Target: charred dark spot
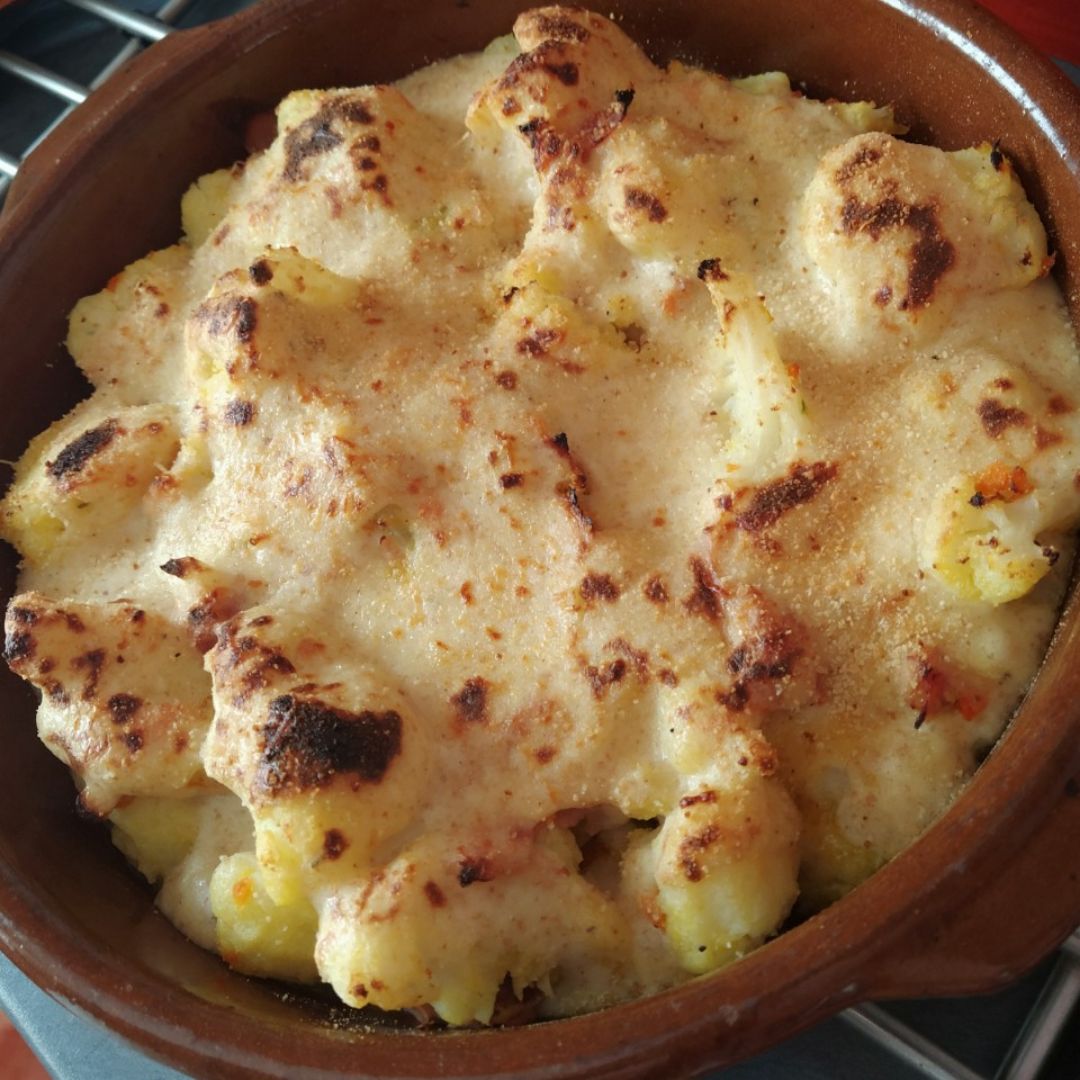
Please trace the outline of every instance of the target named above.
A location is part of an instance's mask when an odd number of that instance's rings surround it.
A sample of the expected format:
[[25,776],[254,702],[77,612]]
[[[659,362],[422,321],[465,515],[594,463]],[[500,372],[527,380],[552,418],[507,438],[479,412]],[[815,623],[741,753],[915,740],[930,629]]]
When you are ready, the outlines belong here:
[[718,702],[731,711],[741,712],[749,702],[752,684],[788,678],[804,651],[792,631],[779,626],[760,633],[743,642],[732,651],[728,658],[727,665],[729,671],[737,678],[730,690],[716,694]]
[[256,778],[257,787],[272,796],[286,791],[299,792],[327,786],[338,775],[348,774],[354,777],[354,785],[380,782],[401,750],[402,720],[397,711],[352,713],[328,705],[316,699],[302,699],[292,695],[281,695],[270,702],[267,723],[260,727],[260,760]]
[[239,297],[233,296],[205,302],[196,310],[196,317],[206,324],[209,332],[215,336],[233,334],[243,344],[251,344],[256,328],[258,307],[256,301],[249,297]]
[[533,154],[535,167],[541,172],[546,172],[563,150],[563,140],[546,122],[538,118],[535,118],[518,127],[518,131],[526,138]]
[[693,589],[684,601],[684,606],[690,613],[703,616],[711,621],[716,621],[720,615],[725,597],[724,591],[706,562],[700,556],[691,556],[689,564],[693,578]]
[[730,672],[740,677],[743,682],[783,678],[790,674],[795,663],[802,654],[802,650],[794,643],[792,634],[784,628],[766,632],[737,646],[728,657],[727,667]]
[[1041,426],[1037,425],[1034,432],[1034,442],[1037,449],[1041,450],[1053,445],[1055,445],[1063,441],[1064,437],[1062,434],[1046,429]]
[[990,437],[996,439],[1009,427],[1024,425],[1028,419],[1026,413],[1019,409],[1007,406],[997,399],[987,398],[980,402],[976,410],[986,434]]
[[618,658],[601,667],[590,665],[586,667],[585,673],[595,697],[599,699],[604,697],[609,687],[620,682],[625,676],[627,672],[627,663],[622,658]]
[[629,187],[624,190],[624,198],[626,207],[631,210],[640,210],[645,211],[650,221],[657,223],[663,222],[668,215],[666,208],[658,197],[639,188]]
[[1062,395],[1053,395],[1048,401],[1047,405],[1048,411],[1051,415],[1060,415],[1069,413],[1073,411],[1073,406]]
[[636,648],[624,638],[620,637],[611,640],[605,644],[605,649],[617,653],[631,663],[639,679],[647,682],[649,669],[649,654],[644,650]]
[[623,110],[624,115],[629,108],[633,101],[635,96],[635,91],[631,88],[616,90],[614,96],[616,101]]
[[708,282],[709,281],[721,282],[729,280],[729,275],[723,270],[720,260],[715,258],[709,258],[700,262],[697,269],[697,276],[700,280]]
[[535,357],[543,357],[548,355],[549,346],[559,341],[563,336],[561,332],[549,329],[538,329],[519,340],[516,345],[516,349],[519,354],[525,354]]
[[423,891],[432,907],[440,908],[445,906],[447,902],[445,894],[439,885],[434,880],[428,880],[423,887]]
[[197,572],[204,568],[203,564],[195,557],[188,556],[179,558],[170,559],[160,566],[161,570],[167,574],[183,579],[190,573]]
[[602,600],[609,603],[616,601],[620,595],[619,587],[609,574],[590,573],[581,581],[580,590],[582,598],[588,602],[596,600]]
[[514,390],[518,384],[518,376],[513,370],[505,370],[496,374],[495,379],[497,385],[506,390]]
[[841,228],[849,235],[862,232],[868,233],[876,242],[885,231],[896,229],[906,224],[911,207],[894,196],[888,197],[877,203],[866,203],[853,196],[846,199],[841,209]]
[[544,37],[553,41],[571,41],[582,43],[589,39],[590,35],[588,30],[564,14],[539,14],[536,19],[536,28]]
[[716,792],[712,790],[708,790],[696,794],[680,798],[679,803],[680,808],[686,809],[694,805],[712,803],[716,801]]
[[347,838],[339,829],[333,828],[324,832],[323,845],[323,855],[327,860],[335,861],[342,855],[349,845]]
[[786,512],[813,499],[822,488],[837,475],[837,467],[834,463],[816,462],[808,465],[798,463],[791,468],[789,475],[759,488],[753,493],[748,507],[736,516],[735,525],[742,530],[752,533],[759,533],[773,526]]
[[137,714],[143,703],[141,698],[125,693],[119,693],[111,696],[107,701],[107,707],[112,717],[113,722],[120,726],[126,725]]
[[577,490],[572,485],[562,490],[570,515],[586,537],[591,535],[594,528],[594,523],[591,517],[586,514],[581,506]]
[[495,874],[490,860],[481,856],[462,856],[459,863],[458,880],[461,887],[466,887],[476,882],[485,882],[493,880]]
[[968,501],[971,506],[978,508],[980,508],[986,504],[987,500],[984,495],[977,491]]
[[357,162],[357,166],[360,171],[371,171],[377,168],[377,162],[372,158],[368,156],[361,156]]
[[557,748],[550,746],[542,746],[535,751],[533,755],[538,764],[544,765],[548,763],[557,756]]
[[568,438],[565,433],[558,433],[548,440],[549,444],[562,456],[569,456],[570,452]]
[[36,644],[32,634],[26,630],[9,630],[5,636],[4,658],[10,665],[30,658],[34,653]]
[[717,825],[710,825],[697,834],[686,837],[679,846],[679,860],[686,878],[692,882],[699,882],[704,876],[704,871],[699,860],[702,853],[708,850],[722,835]]
[[249,268],[249,277],[253,284],[260,286],[265,285],[272,281],[274,275],[272,265],[265,259],[260,259],[253,263]]
[[734,684],[730,690],[718,692],[716,696],[717,702],[732,712],[740,712],[744,710],[749,701],[749,687],[745,682],[739,681]]
[[500,486],[505,490],[522,486],[524,483],[524,476],[520,473],[508,473],[500,475],[499,480]]
[[876,203],[866,203],[853,196],[846,199],[841,211],[841,226],[847,234],[866,233],[876,242],[885,231],[907,228],[917,235],[909,257],[907,292],[897,305],[901,310],[918,309],[929,303],[940,279],[955,264],[955,248],[941,233],[936,208],[931,205],[912,206],[892,195]]
[[54,679],[46,679],[41,685],[46,695],[51,699],[61,704],[68,704],[70,699],[66,690],[60,682]]
[[862,146],[859,150],[840,166],[835,175],[836,182],[840,185],[845,185],[859,172],[880,160],[882,156],[882,151],[872,146]]
[[59,611],[56,613],[63,618],[68,629],[74,633],[81,633],[85,631],[85,625],[81,619],[75,613],[64,611]]
[[47,463],[45,467],[47,475],[58,480],[71,474],[81,472],[89,460],[112,442],[119,430],[118,422],[114,419],[109,419],[97,427],[84,432],[64,447],[53,461]]
[[549,63],[544,65],[544,69],[551,74],[565,86],[573,86],[577,84],[579,80],[579,73],[577,65],[570,61],[559,63]]
[[282,177],[293,182],[307,178],[303,167],[307,159],[327,152],[342,144],[343,138],[333,127],[334,119],[340,119],[350,123],[365,124],[373,123],[374,119],[365,102],[357,99],[340,99],[324,103],[317,113],[300,124],[286,135],[284,143],[285,166]]
[[995,171],[1000,171],[1003,167],[1005,163],[1005,157],[1000,148],[1000,142],[996,139],[990,151],[990,162]]
[[125,732],[122,736],[122,741],[130,753],[134,754],[140,752],[144,745],[144,733],[140,730],[132,730]]
[[72,667],[78,671],[86,671],[82,696],[83,700],[91,700],[95,695],[102,670],[106,662],[106,654],[104,649],[94,649],[72,660]]
[[245,426],[250,423],[255,413],[255,406],[253,402],[245,400],[235,399],[228,404],[224,412],[224,420],[229,424],[236,426]]
[[940,234],[936,213],[933,207],[912,207],[908,221],[916,230],[919,237],[912,250],[907,283],[907,295],[900,303],[900,309],[920,308],[926,305],[931,299],[938,282],[955,263],[955,250],[952,244]]
[[38,621],[39,613],[33,609],[16,606],[12,606],[9,610],[9,618],[15,622],[22,625],[33,625]]
[[678,676],[669,668],[664,668],[657,672],[657,679],[665,686],[674,687],[678,685]]
[[467,680],[460,691],[451,697],[450,702],[460,720],[472,723],[486,722],[487,718],[487,706],[490,684],[484,679],[480,677],[475,677]]
[[888,305],[892,298],[892,290],[890,286],[886,285],[882,285],[875,293],[873,299],[875,304],[879,306],[884,307]]

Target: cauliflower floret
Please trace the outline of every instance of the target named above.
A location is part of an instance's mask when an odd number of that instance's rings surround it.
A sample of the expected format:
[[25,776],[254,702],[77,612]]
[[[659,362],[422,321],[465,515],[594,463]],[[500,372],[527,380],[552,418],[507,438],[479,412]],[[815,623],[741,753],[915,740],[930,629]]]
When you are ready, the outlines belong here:
[[1047,271],[1047,245],[1042,225],[1002,153],[989,145],[952,153],[899,141],[884,133],[870,133],[853,138],[824,156],[804,199],[802,233],[808,252],[835,287],[836,297],[852,327],[941,325],[948,310],[966,294],[1020,288]]
[[285,905],[276,904],[265,888],[259,863],[253,853],[245,851],[224,857],[215,870],[209,884],[210,905],[215,920],[217,949],[230,966],[247,974],[312,983],[318,977],[314,959],[315,940],[318,920],[316,911],[305,897]]
[[265,889],[276,904],[293,904],[312,889],[369,872],[381,844],[405,829],[424,804],[426,751],[424,738],[402,689],[393,690],[351,650],[347,655],[330,647],[329,627],[295,610],[252,608],[220,627],[218,642],[205,659],[213,680],[215,716],[203,753],[208,774],[239,795],[254,817],[257,853]]
[[991,486],[993,493],[989,497],[980,491],[980,479],[959,475],[938,494],[928,518],[921,545],[920,563],[963,599],[985,601],[995,606],[1017,599],[1031,590],[1050,570],[1059,555],[1057,549],[1043,542],[1043,533],[1054,524],[1046,519],[1045,507],[1037,489],[1031,490],[1022,469],[1003,466],[1005,498],[992,480],[982,480],[982,486]]
[[20,550],[28,563],[39,564],[49,561],[111,528],[135,511],[147,491],[176,458],[180,442],[174,410],[165,404],[114,409],[92,400],[82,404],[32,442],[16,467],[14,482],[0,507],[0,533]]
[[706,283],[719,317],[719,344],[726,368],[724,374],[730,395],[726,404],[732,418],[732,433],[723,451],[733,483],[758,483],[784,472],[790,464],[807,456],[810,431],[805,412],[805,405],[794,376],[780,357],[767,308],[745,276],[725,269],[716,259],[701,262],[697,276]]
[[696,973],[713,970],[745,954],[776,932],[797,898],[800,820],[790,796],[775,775],[776,763],[772,749],[759,731],[736,722],[736,713],[719,708],[713,695],[686,687],[666,708],[660,734],[664,757],[680,772],[682,796],[669,809],[661,828],[653,834],[634,836],[624,860],[624,882],[650,883],[637,902],[645,910],[652,910],[681,968]]
[[183,318],[193,299],[189,278],[191,251],[187,244],[178,244],[138,259],[109,281],[104,290],[80,300],[70,314],[66,347],[92,384],[120,405],[141,405],[152,401],[175,401],[183,342]]
[[430,1004],[443,1019],[454,1024],[490,1021],[500,985],[508,977],[519,1000],[529,987],[548,988],[549,980],[568,976],[579,963],[599,962],[618,966],[626,935],[615,904],[576,872],[580,854],[569,831],[541,824],[534,835],[521,838],[514,871],[504,874],[495,866],[462,862],[452,838],[428,834],[364,884],[334,890],[323,911],[316,953],[320,971],[344,1000],[354,1005],[374,1004],[391,1009]]
[[54,754],[69,765],[82,784],[81,802],[90,811],[104,816],[126,796],[174,792],[206,785],[199,754],[211,713],[209,686],[199,656],[184,632],[160,616],[123,600],[112,603],[59,603],[34,592],[16,596],[7,609],[5,658],[14,671],[37,686],[43,694],[38,713],[38,734]]

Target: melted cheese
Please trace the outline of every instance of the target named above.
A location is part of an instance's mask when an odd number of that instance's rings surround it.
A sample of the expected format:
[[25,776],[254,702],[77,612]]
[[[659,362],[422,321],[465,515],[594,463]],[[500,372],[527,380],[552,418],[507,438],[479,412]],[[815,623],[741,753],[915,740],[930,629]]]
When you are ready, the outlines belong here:
[[69,347],[96,392],[31,444],[3,506],[3,531],[24,553],[21,590],[7,613],[7,660],[42,690],[41,737],[75,771],[86,807],[112,820],[118,844],[161,889],[161,907],[191,936],[244,972],[328,981],[349,1004],[432,1009],[451,1024],[498,1019],[513,998],[549,1016],[580,1011],[659,989],[734,960],[776,932],[800,897],[805,911],[836,898],[905,846],[949,804],[998,734],[1034,671],[1053,625],[1078,504],[1077,350],[1047,263],[1045,233],[1004,158],[990,146],[949,154],[899,141],[889,109],[807,101],[776,73],[738,81],[675,64],[661,71],[607,19],[552,7],[521,15],[510,38],[387,86],[293,93],[278,108],[278,138],[247,162],[200,179],[183,200],[185,240],[135,263],[72,312]]

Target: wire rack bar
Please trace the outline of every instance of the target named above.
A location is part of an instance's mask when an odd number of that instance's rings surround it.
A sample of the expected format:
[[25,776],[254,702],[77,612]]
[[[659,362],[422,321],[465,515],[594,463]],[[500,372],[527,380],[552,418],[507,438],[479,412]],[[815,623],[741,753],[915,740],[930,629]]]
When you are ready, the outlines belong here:
[[[89,90],[95,90],[144,47],[144,36],[136,35],[123,45],[90,84]],[[180,17],[194,0],[166,0],[149,21],[154,27],[155,41],[172,32],[170,24]],[[118,12],[125,16],[133,14],[101,0],[66,0],[72,6],[82,8],[117,25],[116,20],[96,8],[108,9],[109,13],[114,15]],[[21,162],[6,154],[0,154],[0,206]],[[22,154],[22,161],[35,149],[56,126],[70,114],[76,103],[70,103],[33,141]],[[56,74],[13,55],[0,51],[0,57],[7,56],[19,62],[20,67],[28,65],[53,79],[60,79]],[[13,74],[30,81],[23,71],[4,67]],[[79,88],[83,93],[83,100],[88,92]]]
[[986,1080],[980,1074],[970,1069],[936,1044],[894,1017],[879,1006],[870,1003],[844,1010],[840,1017],[875,1043],[932,1080]]
[[1057,961],[1034,1006],[996,1073],[995,1080],[1036,1080],[1080,999],[1080,962],[1076,951],[1080,941],[1075,933]]
[[150,42],[159,40],[171,33],[171,28],[162,20],[125,9],[107,0],[66,0],[70,5],[94,15],[108,22],[125,32]]
[[4,50],[0,50],[0,69],[1,69],[74,105],[82,103],[89,94],[89,89],[69,79],[42,66]]

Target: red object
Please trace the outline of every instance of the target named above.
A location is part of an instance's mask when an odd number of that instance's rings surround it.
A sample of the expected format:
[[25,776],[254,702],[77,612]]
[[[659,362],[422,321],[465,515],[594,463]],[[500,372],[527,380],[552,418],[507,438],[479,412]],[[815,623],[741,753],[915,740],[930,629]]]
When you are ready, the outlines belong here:
[[1051,56],[1075,64],[1080,64],[1080,7],[1075,0],[978,0],[983,5],[1039,49]]
[[5,1080],[48,1080],[48,1074],[8,1020],[0,1013],[0,1075]]

